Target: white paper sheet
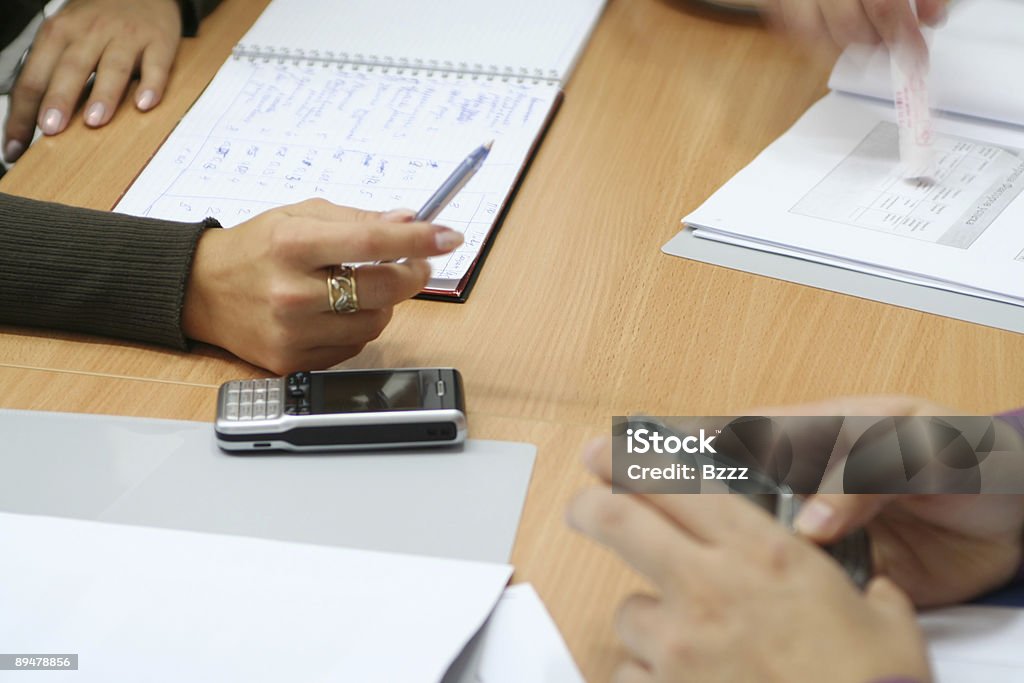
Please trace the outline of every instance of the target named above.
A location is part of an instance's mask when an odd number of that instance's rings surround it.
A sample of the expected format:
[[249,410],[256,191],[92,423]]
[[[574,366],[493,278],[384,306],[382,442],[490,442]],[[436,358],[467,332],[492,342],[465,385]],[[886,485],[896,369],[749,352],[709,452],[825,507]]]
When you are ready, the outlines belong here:
[[444,683],[584,683],[584,679],[575,664],[556,626],[531,584],[517,584],[506,589],[484,627],[467,648],[445,678]]
[[0,606],[0,640],[6,653],[78,653],[79,671],[28,674],[33,680],[86,682],[133,681],[357,681],[361,683],[436,683],[487,617],[512,572],[509,566],[417,557],[74,520],[0,513]]
[[919,620],[929,644],[936,683],[1013,683],[1024,679],[1024,609],[966,605],[932,611],[920,615]]
[[892,108],[866,99],[834,93],[817,102],[792,128],[683,221],[698,229],[696,235],[792,254],[871,273],[890,272],[902,279],[1024,305],[1024,213],[1024,202],[1017,198],[1024,184],[1024,130],[965,120],[937,121],[935,182],[926,186],[909,185],[900,172]]

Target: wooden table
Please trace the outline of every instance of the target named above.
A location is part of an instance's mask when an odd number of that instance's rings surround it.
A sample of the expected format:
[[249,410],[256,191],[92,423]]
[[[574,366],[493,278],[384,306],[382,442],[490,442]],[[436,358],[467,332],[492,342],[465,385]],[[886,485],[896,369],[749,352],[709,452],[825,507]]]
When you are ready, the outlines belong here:
[[[810,55],[765,30],[759,20],[699,7],[686,0],[612,0],[566,91],[566,100],[529,172],[467,305],[415,301],[402,304],[384,335],[344,367],[454,365],[465,374],[473,437],[534,441],[540,451],[514,556],[516,579],[535,583],[588,679],[605,680],[620,655],[610,626],[617,600],[641,585],[617,560],[567,531],[561,517],[568,499],[590,481],[576,460],[581,443],[607,429],[611,415],[642,411],[652,414],[730,414],[754,405],[812,400],[843,393],[896,392],[924,395],[963,411],[987,412],[1024,403],[1024,336],[667,256],[659,248],[680,228],[679,220],[753,158],[825,92],[830,56]],[[37,330],[0,328],[0,406],[206,420],[213,416],[216,386],[229,379],[266,374],[209,346],[184,354],[135,344]],[[166,100],[145,116],[126,106],[104,130],[87,131],[78,119],[64,135],[38,142],[0,184],[5,192],[109,210],[202,89],[265,4],[265,0],[227,0],[203,25],[200,39],[184,41]]]

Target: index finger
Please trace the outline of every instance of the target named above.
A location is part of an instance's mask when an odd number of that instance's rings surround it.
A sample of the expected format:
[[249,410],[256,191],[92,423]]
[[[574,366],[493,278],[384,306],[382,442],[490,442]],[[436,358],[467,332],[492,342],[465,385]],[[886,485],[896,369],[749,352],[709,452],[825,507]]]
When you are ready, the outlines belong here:
[[10,110],[5,126],[5,147],[4,152],[9,162],[15,161],[27,147],[35,131],[40,105],[50,83],[55,68],[68,40],[62,35],[54,35],[53,30],[44,23],[15,83],[10,95]]
[[462,234],[449,228],[426,223],[393,223],[383,222],[337,223],[317,218],[292,218],[298,223],[287,241],[289,256],[304,267],[316,269],[344,263],[395,260],[403,258],[426,258],[447,253],[463,242]]
[[863,0],[864,10],[882,40],[896,58],[908,66],[927,63],[928,55],[928,48],[920,28],[919,21],[915,10],[916,0]]
[[571,503],[567,512],[567,521],[575,529],[613,550],[635,569],[647,577],[665,592],[673,593],[696,579],[702,586],[706,581],[700,565],[706,557],[705,550],[692,538],[670,520],[635,496],[612,493],[608,487],[597,487],[582,492]]

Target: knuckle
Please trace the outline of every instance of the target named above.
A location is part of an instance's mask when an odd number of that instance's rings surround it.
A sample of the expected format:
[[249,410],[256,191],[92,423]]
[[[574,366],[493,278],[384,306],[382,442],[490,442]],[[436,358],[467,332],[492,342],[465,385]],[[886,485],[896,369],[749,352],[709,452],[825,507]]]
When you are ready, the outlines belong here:
[[698,654],[693,634],[678,628],[672,628],[663,632],[656,644],[657,649],[661,652],[662,657],[673,669],[677,666],[691,664]]
[[593,502],[593,523],[595,528],[606,536],[616,535],[624,529],[627,517],[625,508],[616,497],[607,494]]
[[96,59],[79,50],[68,50],[62,57],[57,69],[64,70],[68,70],[85,74],[91,73],[96,65]]
[[836,17],[830,20],[830,28],[836,41],[841,44],[846,44],[851,42],[862,41],[873,31],[857,14],[849,10],[840,10]]
[[40,78],[33,73],[23,72],[13,88],[12,95],[15,100],[24,99],[38,100],[43,97],[48,86],[47,80]]
[[175,33],[171,33],[167,34],[161,34],[153,38],[150,44],[166,53],[170,52],[171,57],[177,51],[177,47],[179,43],[179,36]]
[[123,53],[118,53],[105,56],[101,65],[103,70],[107,74],[115,74],[128,75],[134,70],[135,64],[133,60],[127,55]]
[[47,19],[46,19],[40,27],[37,40],[45,41],[49,41],[53,40],[57,41],[62,40],[69,35],[68,19],[68,15],[59,13]]
[[91,30],[97,32],[109,34],[115,32],[125,35],[129,27],[130,22],[123,22],[116,18],[106,14],[99,14],[92,20]]
[[294,255],[297,248],[297,242],[296,233],[287,222],[277,222],[269,227],[268,232],[266,245],[267,251],[270,258],[275,261],[290,260]]
[[385,239],[383,233],[376,229],[368,229],[360,233],[357,239],[361,242],[361,246],[365,253],[372,254],[380,253],[385,245]]
[[862,0],[862,4],[868,15],[884,21],[890,19],[895,13],[896,9],[895,2],[900,0]]
[[302,201],[301,205],[309,209],[318,210],[322,210],[333,206],[333,204],[327,200],[321,197],[315,197]]
[[[272,314],[279,318],[289,318],[293,317],[296,309],[307,301],[306,294],[299,288],[288,282],[277,281],[270,285],[268,296],[268,303]],[[291,334],[291,329],[287,327],[284,332]]]
[[789,30],[798,37],[803,40],[811,42],[819,40],[824,36],[823,28],[818,20],[813,17],[801,17],[792,19],[788,22]]

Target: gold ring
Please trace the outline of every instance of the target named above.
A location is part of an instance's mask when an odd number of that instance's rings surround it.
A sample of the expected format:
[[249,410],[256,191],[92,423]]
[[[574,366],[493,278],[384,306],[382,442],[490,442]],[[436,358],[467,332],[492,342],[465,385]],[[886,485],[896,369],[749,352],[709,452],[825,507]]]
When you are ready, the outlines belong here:
[[355,274],[356,268],[346,265],[332,266],[328,272],[327,280],[329,303],[330,307],[334,312],[347,314],[357,312],[359,307]]

